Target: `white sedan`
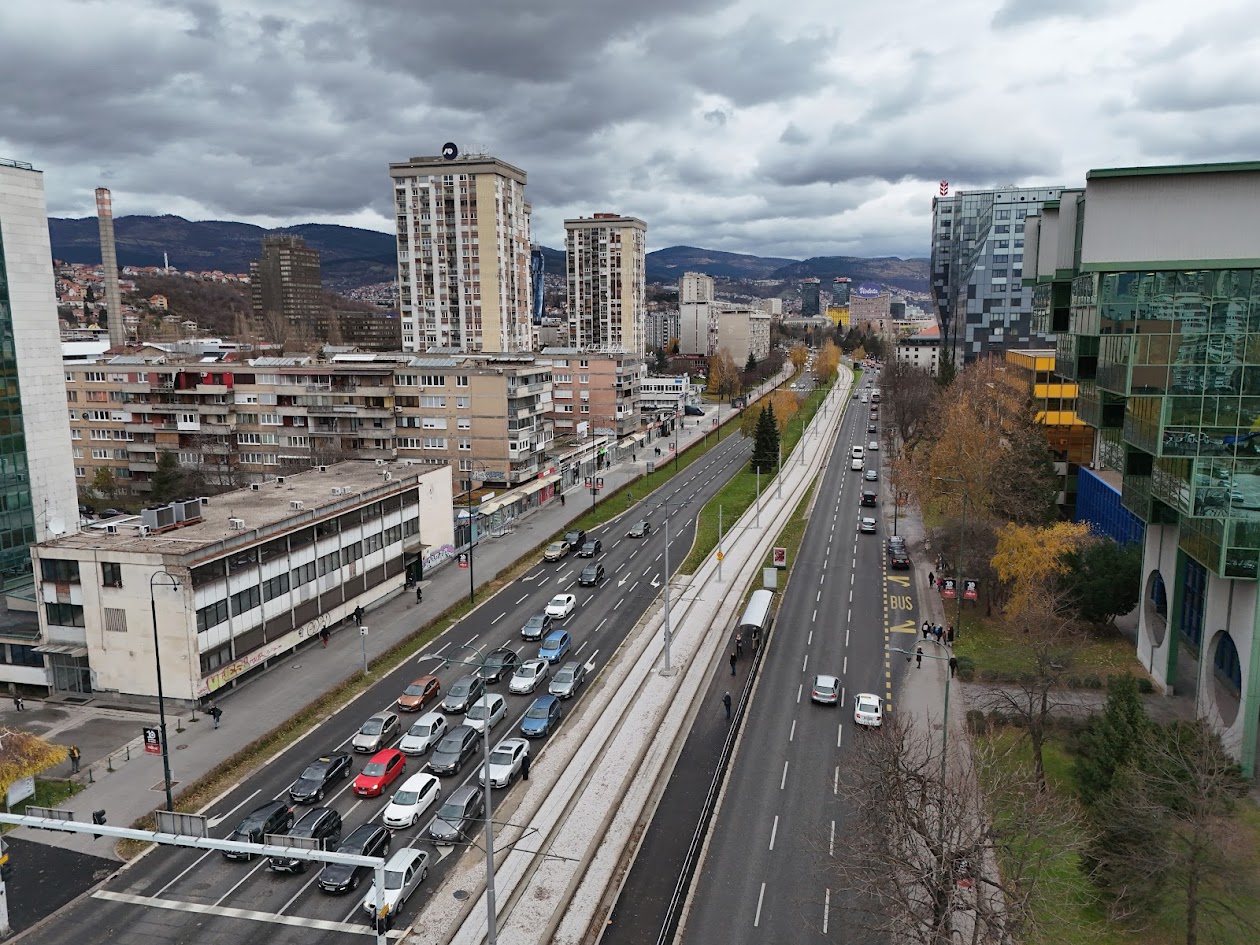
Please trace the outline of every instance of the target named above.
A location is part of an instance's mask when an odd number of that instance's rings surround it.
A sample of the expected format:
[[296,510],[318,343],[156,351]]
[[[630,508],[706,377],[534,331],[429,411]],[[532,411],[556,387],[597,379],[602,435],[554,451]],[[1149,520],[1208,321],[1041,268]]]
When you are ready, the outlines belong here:
[[879,447],[878,441],[872,439],[868,444],[867,450],[872,451],[878,451]]
[[882,723],[882,699],[876,695],[869,693],[860,693],[855,696],[854,703],[855,707],[854,714],[855,723],[866,726],[879,727]]
[[438,777],[429,773],[417,773],[408,778],[394,794],[382,815],[382,821],[388,828],[399,829],[413,826],[419,818],[441,795],[441,787]]
[[548,675],[548,663],[541,659],[529,659],[520,664],[511,678],[509,685],[509,692],[516,694],[531,694]]
[[564,619],[574,612],[577,604],[577,597],[572,594],[560,594],[553,597],[544,610],[547,615],[555,619]]
[[506,715],[506,701],[503,696],[496,693],[487,693],[471,706],[465,716],[463,724],[484,733],[504,719]]
[[408,755],[422,755],[435,745],[448,730],[446,718],[440,713],[432,711],[424,714],[415,721],[399,743],[399,750]]
[[[505,739],[494,748],[489,759],[488,769],[491,786],[495,788],[503,788],[509,786],[522,768],[524,759],[529,753],[529,745],[526,739],[515,737]],[[479,774],[479,783],[485,785],[487,768],[483,766]]]

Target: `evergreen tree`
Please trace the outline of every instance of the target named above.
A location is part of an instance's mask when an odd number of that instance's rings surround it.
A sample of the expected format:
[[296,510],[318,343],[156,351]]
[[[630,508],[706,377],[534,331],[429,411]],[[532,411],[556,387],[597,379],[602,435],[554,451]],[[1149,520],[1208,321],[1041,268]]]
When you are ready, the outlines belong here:
[[757,366],[757,362],[752,351],[750,349],[745,367],[745,372],[748,373],[754,372]]
[[759,469],[763,473],[768,473],[777,466],[779,445],[779,431],[772,404],[768,404],[761,409],[757,423],[751,464],[754,469]]
[[1109,539],[1101,539],[1068,556],[1065,560],[1070,570],[1062,578],[1063,585],[1080,617],[1087,622],[1098,624],[1109,624],[1116,616],[1130,612],[1138,602],[1141,570],[1142,550],[1138,544],[1122,546]]
[[1087,808],[1095,808],[1111,789],[1117,771],[1133,760],[1151,724],[1139,694],[1137,679],[1130,673],[1108,679],[1108,697],[1102,713],[1093,717],[1080,738],[1080,748],[1075,764],[1075,775],[1082,801]]
[[176,455],[169,451],[162,451],[158,454],[157,469],[153,476],[151,494],[154,502],[160,504],[169,501],[177,496],[181,491],[183,476]]

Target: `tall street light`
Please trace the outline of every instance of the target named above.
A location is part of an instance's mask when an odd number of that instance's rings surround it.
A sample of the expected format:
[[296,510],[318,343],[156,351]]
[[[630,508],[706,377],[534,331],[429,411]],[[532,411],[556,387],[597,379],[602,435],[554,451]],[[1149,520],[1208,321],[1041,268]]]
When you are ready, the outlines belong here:
[[[172,782],[164,701],[164,687],[162,677],[155,594],[156,583],[162,583],[174,590],[179,588],[179,582],[175,575],[162,570],[152,574],[150,580],[150,594],[153,629],[154,652],[160,720],[160,740],[163,765],[166,806],[167,811],[173,811]],[[159,578],[169,579],[158,582]]]
[[466,514],[468,525],[468,554],[469,586],[469,599],[470,605],[475,603],[474,555],[475,533],[475,527],[472,509],[472,498],[474,482],[474,475],[480,467],[484,484],[484,471],[488,468],[485,463],[475,460],[470,460],[468,487],[466,494]]

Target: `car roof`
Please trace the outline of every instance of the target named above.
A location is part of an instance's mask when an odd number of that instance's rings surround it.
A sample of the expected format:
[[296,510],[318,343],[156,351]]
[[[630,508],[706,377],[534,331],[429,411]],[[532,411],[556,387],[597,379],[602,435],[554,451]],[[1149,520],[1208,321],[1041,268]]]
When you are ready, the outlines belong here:
[[553,695],[547,694],[538,697],[535,701],[534,705],[550,705],[559,703],[559,698]]
[[576,670],[581,666],[580,661],[574,660],[570,660],[562,664],[559,671],[572,670]]
[[465,803],[470,796],[474,796],[480,792],[482,788],[478,786],[470,784],[466,784],[457,788],[448,795],[446,799],[447,803],[453,802],[458,798],[461,803]]
[[548,634],[544,642],[545,643],[559,642],[563,637],[567,636],[567,631],[563,630],[555,630]]
[[402,871],[415,862],[429,857],[428,852],[422,849],[411,847],[402,847],[394,852],[385,864],[384,869],[392,871]]
[[356,828],[344,838],[339,846],[339,850],[348,847],[359,846],[371,836],[377,832],[386,829],[383,825],[370,821]]
[[472,674],[465,674],[456,679],[455,685],[463,684],[470,685],[475,684],[476,677]]
[[439,721],[445,721],[445,717],[442,713],[435,711],[428,711],[417,718],[413,725],[426,722],[431,723]]
[[334,808],[316,807],[308,810],[297,820],[291,833],[291,835],[301,829],[309,829],[331,814],[340,815]]
[[814,678],[817,685],[834,687],[839,685],[839,678],[833,675],[819,674]]
[[432,674],[425,674],[414,679],[410,685],[423,684],[427,684],[438,677]]
[[427,772],[420,772],[410,775],[402,784],[399,790],[408,791],[417,791],[432,782],[438,780],[436,776]]
[[495,747],[495,749],[509,747],[521,746],[528,748],[528,741],[520,737],[509,737],[501,740]]
[[498,693],[488,691],[479,698],[473,704],[474,706],[481,705],[489,705],[495,700],[502,701],[506,701],[503,696]]
[[378,751],[369,759],[369,763],[380,761],[387,761],[397,755],[403,754],[399,750],[392,748],[386,748]]
[[382,720],[394,715],[395,713],[388,711],[381,711],[373,714],[369,719],[382,719]]
[[870,693],[857,693],[854,699],[859,702],[866,701],[873,701],[880,704],[883,700],[877,695]]

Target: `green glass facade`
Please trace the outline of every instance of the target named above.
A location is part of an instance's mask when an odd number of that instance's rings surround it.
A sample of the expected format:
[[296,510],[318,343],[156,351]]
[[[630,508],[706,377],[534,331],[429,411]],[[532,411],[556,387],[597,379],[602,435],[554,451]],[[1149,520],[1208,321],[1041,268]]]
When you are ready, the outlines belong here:
[[35,540],[35,532],[14,335],[2,232],[0,232],[0,581],[5,589],[28,582],[31,567],[29,547]]

